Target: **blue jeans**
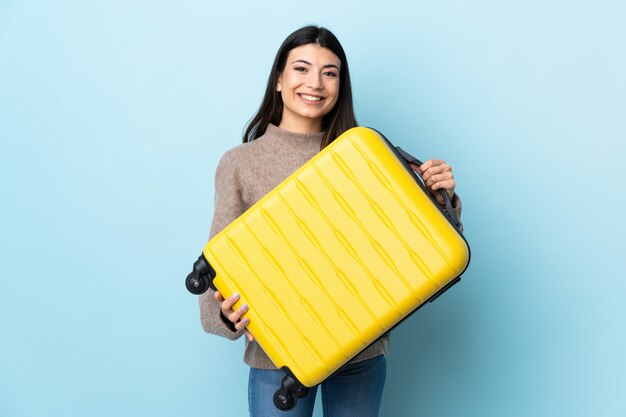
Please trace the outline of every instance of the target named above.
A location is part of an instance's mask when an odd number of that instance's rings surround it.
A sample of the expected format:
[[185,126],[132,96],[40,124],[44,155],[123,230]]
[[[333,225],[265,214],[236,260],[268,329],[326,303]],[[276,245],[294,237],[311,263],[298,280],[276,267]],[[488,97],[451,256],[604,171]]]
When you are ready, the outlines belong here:
[[[323,410],[324,417],[378,417],[386,375],[386,359],[382,354],[373,358],[347,365],[321,384]],[[249,378],[249,387],[248,392],[250,417],[312,417],[317,387],[310,388],[308,395],[303,398],[299,398],[295,407],[287,412],[277,409],[273,402],[273,397],[280,384],[285,373],[280,370],[266,370],[251,368]]]

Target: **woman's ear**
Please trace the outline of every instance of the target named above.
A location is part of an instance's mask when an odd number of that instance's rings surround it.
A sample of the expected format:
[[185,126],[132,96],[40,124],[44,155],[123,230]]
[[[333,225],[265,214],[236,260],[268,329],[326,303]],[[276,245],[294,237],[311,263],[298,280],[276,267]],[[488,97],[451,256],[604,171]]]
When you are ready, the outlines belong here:
[[280,92],[282,88],[281,85],[282,78],[282,74],[281,73],[278,77],[278,79],[276,87],[276,91],[279,92]]

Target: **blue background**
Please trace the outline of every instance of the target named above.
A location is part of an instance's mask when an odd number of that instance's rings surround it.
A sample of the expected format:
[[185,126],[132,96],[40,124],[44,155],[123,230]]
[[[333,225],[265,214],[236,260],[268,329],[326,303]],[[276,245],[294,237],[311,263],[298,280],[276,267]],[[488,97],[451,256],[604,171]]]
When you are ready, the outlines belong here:
[[337,34],[349,56],[358,119],[424,159],[442,157],[453,166],[464,207],[464,225],[474,256],[461,284],[414,316],[394,333],[381,416],[626,416],[626,362],[624,252],[623,187],[626,128],[626,7],[622,1],[452,1],[264,2],[150,1],[0,1],[0,331],[0,416],[247,416],[247,367],[242,363],[243,341],[232,342],[202,333],[196,299],[184,290],[183,280],[207,238],[213,207],[213,174],[220,155],[240,142],[243,127],[259,105],[275,52],[288,33],[309,22],[325,25]]

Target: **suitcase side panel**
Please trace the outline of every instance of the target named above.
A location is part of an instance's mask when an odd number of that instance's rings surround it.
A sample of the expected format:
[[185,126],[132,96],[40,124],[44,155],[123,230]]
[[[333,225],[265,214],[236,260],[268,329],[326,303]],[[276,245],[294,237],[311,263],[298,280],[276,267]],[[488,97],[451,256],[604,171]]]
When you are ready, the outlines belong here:
[[358,128],[347,132],[210,241],[205,248],[205,255],[218,273],[214,283],[226,297],[238,290],[241,302],[249,305],[250,330],[277,367],[288,366],[299,380],[308,387],[319,383],[457,276],[465,267],[463,259],[468,250],[464,241],[418,186],[378,134],[366,128]]

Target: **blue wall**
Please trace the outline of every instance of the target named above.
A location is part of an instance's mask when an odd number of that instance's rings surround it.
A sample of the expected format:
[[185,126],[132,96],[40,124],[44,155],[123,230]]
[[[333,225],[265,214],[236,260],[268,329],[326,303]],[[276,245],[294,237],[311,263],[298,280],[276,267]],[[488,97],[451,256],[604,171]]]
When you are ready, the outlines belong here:
[[394,333],[382,416],[607,416],[626,416],[625,293],[622,207],[626,130],[626,8],[621,1],[461,1],[423,2],[379,1],[294,3],[285,1],[211,3],[204,1],[4,1],[0,2],[0,328],[0,415],[10,417],[57,416],[246,416],[246,366],[242,363],[243,341],[232,343],[201,332],[196,301],[183,287],[184,278],[207,237],[212,213],[214,169],[223,151],[239,143],[243,126],[258,106],[274,54],[285,35],[307,22],[329,26],[341,39],[350,60],[359,122],[379,129],[398,144],[425,158],[442,157],[454,167],[473,259],[461,285],[422,310]]

